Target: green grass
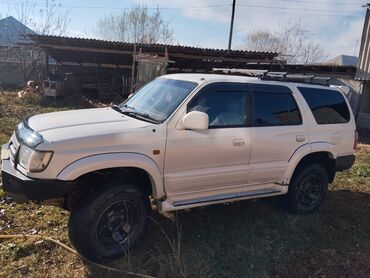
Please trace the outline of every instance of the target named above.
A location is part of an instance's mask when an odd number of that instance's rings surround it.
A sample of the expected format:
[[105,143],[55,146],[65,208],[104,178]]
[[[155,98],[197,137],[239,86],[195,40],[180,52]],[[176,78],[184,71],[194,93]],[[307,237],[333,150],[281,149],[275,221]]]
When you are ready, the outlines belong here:
[[[153,218],[159,223],[175,246],[180,246],[180,252],[174,254],[166,237],[156,223],[150,220],[147,231],[142,241],[128,256],[111,264],[115,267],[162,277],[366,277],[370,276],[370,145],[359,145],[356,164],[352,169],[338,174],[328,193],[328,198],[319,212],[306,216],[297,216],[289,213],[282,207],[280,198],[263,199],[211,206],[162,215],[154,211]],[[123,277],[86,264],[78,258],[59,247],[44,241],[18,239],[0,241],[0,277]],[[67,231],[69,213],[57,208],[32,204],[13,204],[0,192],[0,234],[33,233],[50,236],[70,246]],[[40,100],[19,100],[8,95],[0,97],[0,140],[2,144],[7,141],[17,122],[24,117],[39,113],[72,108],[51,102],[47,103]],[[76,107],[82,107],[81,103]]]

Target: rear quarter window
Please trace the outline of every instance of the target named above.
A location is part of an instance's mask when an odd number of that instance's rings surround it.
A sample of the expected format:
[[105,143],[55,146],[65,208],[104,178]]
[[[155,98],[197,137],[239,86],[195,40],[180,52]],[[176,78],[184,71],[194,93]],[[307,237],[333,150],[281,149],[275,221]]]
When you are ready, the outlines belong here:
[[255,84],[250,84],[250,89],[253,94],[254,104],[254,126],[258,127],[263,126],[275,126],[298,125],[302,124],[302,118],[298,107],[292,95],[291,91],[288,87],[275,85]]
[[346,123],[350,121],[350,113],[346,102],[342,94],[334,90],[323,89],[319,88],[302,87],[298,87],[299,92],[300,91],[310,108],[316,121],[319,125],[332,124]]

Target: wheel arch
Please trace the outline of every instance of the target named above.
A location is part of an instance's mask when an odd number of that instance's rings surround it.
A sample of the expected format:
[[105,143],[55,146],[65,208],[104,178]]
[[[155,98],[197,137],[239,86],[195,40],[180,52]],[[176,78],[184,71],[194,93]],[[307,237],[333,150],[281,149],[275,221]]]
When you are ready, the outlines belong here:
[[308,165],[317,164],[319,164],[323,166],[326,171],[328,175],[329,184],[330,183],[332,183],[334,179],[335,175],[335,170],[336,166],[335,164],[335,160],[330,152],[325,151],[322,151],[318,152],[313,152],[306,155],[301,159],[295,167],[293,172],[292,172],[290,180],[302,169]]
[[319,143],[307,144],[296,151],[296,152],[291,158],[289,162],[290,166],[286,173],[286,180],[289,184],[291,180],[298,171],[303,167],[307,165],[316,163],[323,165],[328,174],[329,182],[332,183],[334,179],[336,170],[336,155],[333,148],[332,144],[323,142],[324,143]]
[[158,199],[165,195],[161,170],[153,160],[146,155],[134,153],[112,153],[108,154],[101,154],[85,157],[71,163],[67,166],[58,174],[57,179],[68,181],[75,181],[87,174],[99,171],[111,169],[117,169],[128,168],[142,170],[148,175],[151,185],[153,198]]

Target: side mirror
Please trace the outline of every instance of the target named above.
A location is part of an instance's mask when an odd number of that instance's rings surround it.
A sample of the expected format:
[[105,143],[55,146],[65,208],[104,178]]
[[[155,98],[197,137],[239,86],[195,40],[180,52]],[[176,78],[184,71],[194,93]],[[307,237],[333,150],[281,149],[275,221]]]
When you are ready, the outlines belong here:
[[191,111],[184,116],[182,120],[182,125],[185,129],[196,130],[206,130],[208,129],[209,121],[208,114],[198,111]]
[[134,94],[132,92],[128,97],[128,99],[132,97]]

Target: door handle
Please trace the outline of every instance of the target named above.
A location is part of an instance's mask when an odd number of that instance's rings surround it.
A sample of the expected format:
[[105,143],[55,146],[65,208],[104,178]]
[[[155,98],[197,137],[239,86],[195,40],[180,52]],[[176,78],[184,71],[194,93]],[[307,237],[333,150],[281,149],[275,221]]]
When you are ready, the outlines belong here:
[[302,142],[306,141],[306,136],[304,135],[297,135],[296,138],[297,143],[298,142]]
[[245,144],[245,139],[241,138],[236,138],[234,139],[233,140],[233,146],[244,146]]

